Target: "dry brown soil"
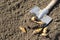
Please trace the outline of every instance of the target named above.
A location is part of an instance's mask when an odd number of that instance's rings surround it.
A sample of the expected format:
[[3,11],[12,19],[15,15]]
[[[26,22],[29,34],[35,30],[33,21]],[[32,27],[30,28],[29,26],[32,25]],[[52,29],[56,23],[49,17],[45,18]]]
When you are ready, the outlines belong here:
[[[60,0],[59,0],[50,13],[49,16],[53,18],[53,21],[47,26],[49,30],[48,35],[49,33],[48,37],[41,37],[40,34],[37,34],[30,37],[32,38],[28,39],[32,33],[32,31],[33,29],[31,28],[39,26],[40,27],[39,25],[35,23],[30,20],[31,17],[35,15],[29,13],[30,9],[35,6],[35,5],[40,7],[42,9],[46,7],[51,0],[0,0],[0,40],[60,40]],[[19,28],[19,26],[22,26],[26,28],[27,29],[27,33],[22,33]]]

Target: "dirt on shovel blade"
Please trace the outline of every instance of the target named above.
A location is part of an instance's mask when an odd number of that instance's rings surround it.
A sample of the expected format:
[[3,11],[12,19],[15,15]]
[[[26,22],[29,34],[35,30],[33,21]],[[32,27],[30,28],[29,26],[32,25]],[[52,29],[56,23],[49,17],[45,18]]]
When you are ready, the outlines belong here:
[[[0,0],[0,40],[60,40],[60,0],[56,3],[58,4],[54,6],[54,7],[49,14],[49,16],[54,20],[47,26],[49,30],[48,32],[48,36],[46,37],[41,37],[40,34],[37,34],[30,37],[32,38],[28,39],[32,33],[32,32],[34,29],[32,28],[37,27],[42,27],[40,26],[39,25],[35,23],[30,20],[31,18],[32,17],[36,15],[32,14],[29,12],[31,8],[35,6],[35,5],[41,8],[42,9],[46,7],[51,1],[52,0]],[[26,28],[27,32],[28,33],[22,33],[19,28],[19,26],[22,26]]]

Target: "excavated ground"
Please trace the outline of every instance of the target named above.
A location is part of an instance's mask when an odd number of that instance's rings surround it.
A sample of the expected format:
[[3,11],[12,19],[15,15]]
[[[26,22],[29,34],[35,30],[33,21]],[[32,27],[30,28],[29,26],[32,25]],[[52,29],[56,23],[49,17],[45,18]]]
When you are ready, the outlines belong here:
[[[30,9],[35,6],[35,5],[40,7],[42,9],[46,7],[50,2],[52,0],[0,0],[0,40],[27,40],[30,36],[32,34],[32,30],[34,30],[31,28],[38,26],[39,26],[39,25],[35,23],[30,20],[31,17],[35,15],[29,13]],[[53,21],[47,26],[49,30],[48,35],[49,33],[48,37],[41,37],[40,34],[38,34],[31,36],[31,38],[29,40],[56,40],[60,40],[60,1],[58,1],[56,7],[55,5],[53,9],[50,13],[49,16],[53,18]],[[22,33],[19,28],[19,26],[22,26],[26,28],[27,29],[27,33]]]

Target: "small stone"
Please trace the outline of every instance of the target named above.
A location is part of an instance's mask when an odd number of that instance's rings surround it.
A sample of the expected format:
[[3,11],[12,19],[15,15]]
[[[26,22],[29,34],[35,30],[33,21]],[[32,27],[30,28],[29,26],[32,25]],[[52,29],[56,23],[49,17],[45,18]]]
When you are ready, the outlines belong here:
[[26,33],[26,29],[25,28],[20,26],[19,29],[24,33]]

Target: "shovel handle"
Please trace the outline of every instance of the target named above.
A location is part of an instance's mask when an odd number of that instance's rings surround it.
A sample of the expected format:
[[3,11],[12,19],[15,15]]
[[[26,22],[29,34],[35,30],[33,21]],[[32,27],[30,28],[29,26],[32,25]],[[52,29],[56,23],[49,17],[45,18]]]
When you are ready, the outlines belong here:
[[52,0],[45,9],[50,10],[55,4],[58,0]]

